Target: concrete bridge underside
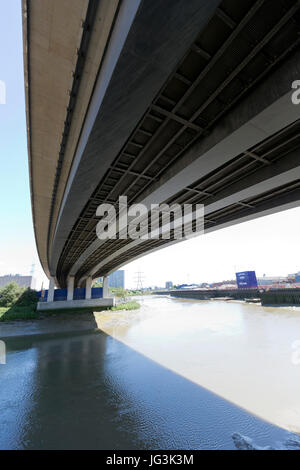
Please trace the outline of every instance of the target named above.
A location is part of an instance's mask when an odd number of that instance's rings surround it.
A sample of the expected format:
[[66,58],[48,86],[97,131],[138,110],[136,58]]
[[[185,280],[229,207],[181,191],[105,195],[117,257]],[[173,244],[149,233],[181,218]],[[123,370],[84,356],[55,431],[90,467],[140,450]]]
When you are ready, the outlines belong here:
[[300,78],[300,2],[295,0],[222,0],[100,0],[72,0],[72,9],[69,0],[23,0],[25,77],[32,206],[36,239],[41,262],[46,273],[54,278],[57,285],[64,287],[70,282],[80,285],[98,276],[105,276],[133,259],[177,241],[173,240],[98,240],[95,229],[99,220],[95,210],[101,202],[116,204],[120,195],[127,195],[129,203],[142,202],[149,207],[151,203],[200,203],[205,205],[205,233],[300,204],[300,106],[292,103],[292,83]]

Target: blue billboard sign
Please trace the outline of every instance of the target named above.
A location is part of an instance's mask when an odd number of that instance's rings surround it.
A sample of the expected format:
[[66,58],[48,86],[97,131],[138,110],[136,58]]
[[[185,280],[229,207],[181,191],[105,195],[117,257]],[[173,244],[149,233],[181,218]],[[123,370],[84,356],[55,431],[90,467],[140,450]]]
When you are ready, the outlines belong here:
[[243,271],[245,272],[240,272],[236,273],[236,279],[238,287],[239,288],[256,288],[258,287],[256,275],[255,271]]

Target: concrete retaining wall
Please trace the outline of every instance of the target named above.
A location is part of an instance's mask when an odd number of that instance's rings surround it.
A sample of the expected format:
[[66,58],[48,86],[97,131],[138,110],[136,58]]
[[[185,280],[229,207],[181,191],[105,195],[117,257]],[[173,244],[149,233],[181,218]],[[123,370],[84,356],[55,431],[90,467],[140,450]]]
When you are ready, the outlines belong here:
[[258,289],[251,289],[219,290],[210,290],[206,291],[200,290],[191,290],[183,289],[185,290],[170,291],[168,292],[171,296],[184,298],[204,300],[214,298],[219,298],[230,297],[237,300],[242,300],[250,298],[259,298],[259,293]]
[[220,290],[210,290],[206,291],[200,290],[186,290],[188,289],[181,290],[156,292],[156,294],[165,295],[170,295],[174,297],[203,300],[208,300],[214,298],[222,298],[229,297],[236,300],[243,300],[256,298],[261,300],[262,305],[300,305],[300,288],[292,288],[290,289],[272,289],[268,290],[250,289]]
[[114,298],[113,297],[109,298],[105,298],[91,299],[62,301],[44,302],[38,302],[37,309],[39,311],[57,310],[66,309],[70,310],[71,309],[88,308],[105,307],[109,307],[114,306],[115,302]]

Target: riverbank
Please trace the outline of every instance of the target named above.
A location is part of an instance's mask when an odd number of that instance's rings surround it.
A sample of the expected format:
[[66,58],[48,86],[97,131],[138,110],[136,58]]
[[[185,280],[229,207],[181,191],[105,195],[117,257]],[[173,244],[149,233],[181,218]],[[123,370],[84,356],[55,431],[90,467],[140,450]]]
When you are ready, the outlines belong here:
[[[89,309],[78,309],[70,311],[66,310],[59,310],[40,313],[35,310],[18,307],[17,309],[13,309],[15,315],[7,316],[5,320],[1,315],[12,309],[5,308],[0,308],[0,335],[0,339],[5,339],[6,337],[49,334],[99,330],[103,328],[103,322],[107,327],[109,319],[111,325],[120,323],[121,318],[124,324],[124,319],[122,314],[126,314],[126,324],[131,322],[132,317],[141,306],[139,302],[135,301],[131,301],[124,303],[120,303],[113,307],[107,308],[102,308],[92,311]],[[220,299],[212,299],[206,300],[183,298],[172,298],[172,300],[181,304],[198,304],[215,303],[214,300],[220,301]],[[221,301],[231,304],[247,305],[255,309],[262,308],[260,303],[249,302],[231,299],[225,301],[224,299]],[[281,306],[280,310],[276,305],[275,310],[282,314],[291,312],[300,314],[300,307],[290,306]],[[271,312],[275,312],[271,305],[263,308],[266,313]]]
[[97,307],[84,307],[68,309],[60,309],[41,311],[37,311],[36,304],[27,306],[21,306],[15,305],[8,307],[0,307],[0,322],[12,321],[17,320],[29,320],[43,318],[44,316],[48,316],[66,314],[71,315],[75,313],[78,314],[82,314],[91,313],[95,311],[114,310],[134,310],[140,308],[140,304],[135,301],[129,301],[125,302],[121,302],[112,307],[105,307],[101,306]]
[[292,304],[291,305],[285,304],[262,304],[260,300],[255,298],[251,299],[235,299],[227,297],[221,298],[213,298],[201,299],[190,297],[183,297],[185,298],[177,297],[173,297],[168,294],[164,296],[160,295],[160,297],[164,297],[169,298],[175,301],[181,302],[194,303],[204,304],[208,302],[225,302],[229,304],[237,304],[254,306],[259,308],[263,308],[265,312],[277,310],[284,312],[292,311],[293,312],[300,312],[300,305],[296,305]]
[[33,306],[15,306],[11,307],[1,307],[0,310],[0,322],[12,321],[17,320],[29,320],[36,319],[40,316],[39,315],[36,309],[36,306],[32,307]]
[[169,295],[175,298],[186,298],[198,300],[244,300],[250,303],[251,301],[257,303],[261,302],[261,306],[300,306],[300,288],[288,288],[280,289],[272,288],[267,290],[265,289],[252,288],[244,289],[239,288],[237,289],[210,289],[206,290],[198,289],[189,289],[173,290],[162,292],[157,292],[157,295]]
[[50,316],[41,316],[37,319],[27,320],[22,320],[2,322],[0,325],[0,339],[3,339],[11,337],[18,337],[32,335],[39,335],[61,333],[65,333],[81,331],[89,331],[97,329],[97,323],[95,319],[95,314],[90,312],[83,315],[74,313],[72,314],[54,314]]
[[[36,335],[73,332],[80,331],[90,331],[99,329],[100,315],[111,312],[133,311],[140,308],[140,304],[134,300],[130,302],[122,303],[108,309],[99,309],[99,311],[92,311],[85,309],[80,309],[73,311],[56,311],[44,313],[32,312],[28,312],[28,317],[26,317],[26,312],[20,312],[18,319],[12,316],[9,320],[1,321],[0,326],[0,338],[19,336]],[[36,314],[31,317],[31,313]],[[1,309],[2,311],[8,309]]]

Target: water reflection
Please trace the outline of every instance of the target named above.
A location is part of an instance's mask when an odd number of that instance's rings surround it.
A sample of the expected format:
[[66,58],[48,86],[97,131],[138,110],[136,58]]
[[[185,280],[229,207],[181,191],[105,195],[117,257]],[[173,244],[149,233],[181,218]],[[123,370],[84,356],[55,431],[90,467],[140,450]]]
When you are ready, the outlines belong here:
[[300,338],[300,310],[295,308],[268,308],[253,304],[244,304],[239,302],[209,301],[194,301],[155,297],[143,299],[143,306],[139,312],[119,314],[108,313],[102,316],[99,323],[103,330],[138,351],[168,368],[259,416],[271,422],[300,433],[300,366],[295,366],[291,359],[293,342]]
[[[253,437],[261,446],[287,439],[288,432],[270,425],[252,416],[192,382],[153,361],[112,336],[101,333],[92,333],[11,339],[7,341],[8,349],[7,364],[0,369],[0,449],[7,449],[177,449],[208,449],[233,448],[232,434],[236,432]],[[142,312],[135,323],[124,316],[121,322],[125,337],[132,338],[131,324],[138,330],[151,320],[147,312],[144,319]],[[161,330],[158,324],[156,331]]]

